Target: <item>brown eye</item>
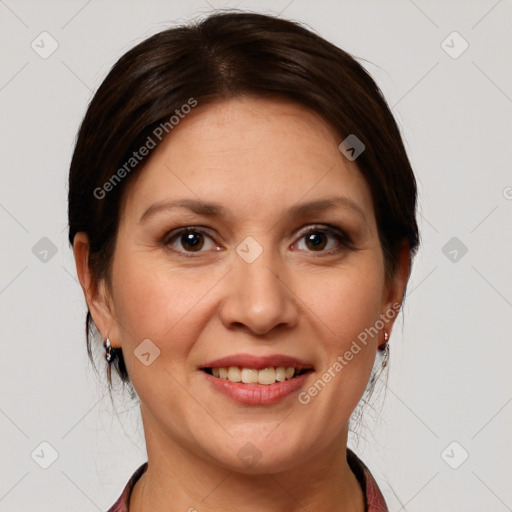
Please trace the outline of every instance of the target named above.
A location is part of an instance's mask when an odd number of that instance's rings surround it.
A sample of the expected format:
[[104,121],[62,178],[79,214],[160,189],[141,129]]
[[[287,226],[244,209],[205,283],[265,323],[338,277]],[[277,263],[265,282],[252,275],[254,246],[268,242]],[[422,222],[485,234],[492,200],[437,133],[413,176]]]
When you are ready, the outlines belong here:
[[167,246],[175,252],[184,254],[199,253],[215,248],[212,238],[200,229],[190,228],[190,227],[175,231],[167,235],[163,242],[165,246]]
[[199,251],[203,247],[204,243],[204,238],[202,233],[194,232],[190,232],[182,234],[181,233],[180,240],[183,248],[187,250],[195,251]]
[[353,248],[351,240],[344,232],[337,228],[333,227],[311,227],[302,233],[297,244],[299,250],[309,252],[314,252],[327,255],[335,254],[339,252]]
[[312,232],[312,233],[305,235],[306,245],[309,249],[316,251],[317,250],[323,250],[327,244],[328,240],[326,234],[322,232]]

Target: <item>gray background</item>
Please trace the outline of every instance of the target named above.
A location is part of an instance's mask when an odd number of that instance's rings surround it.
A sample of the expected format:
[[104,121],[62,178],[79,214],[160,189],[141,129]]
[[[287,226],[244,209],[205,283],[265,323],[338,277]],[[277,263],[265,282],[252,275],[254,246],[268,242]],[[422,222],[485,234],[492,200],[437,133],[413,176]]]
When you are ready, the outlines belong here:
[[[118,394],[114,409],[106,391],[105,378],[94,375],[86,356],[83,326],[86,308],[67,241],[66,179],[75,136],[86,105],[113,63],[137,42],[173,24],[207,14],[215,8],[234,7],[278,14],[302,22],[359,58],[380,85],[400,125],[420,186],[420,223],[424,242],[415,262],[404,313],[392,334],[389,383],[366,409],[361,432],[350,442],[373,471],[393,512],[512,511],[512,404],[510,319],[512,311],[512,172],[511,0],[279,1],[246,2],[198,1],[30,1],[0,0],[0,44],[3,52],[0,73],[1,136],[0,243],[0,334],[2,342],[0,416],[1,446],[0,511],[69,511],[105,511],[110,507],[137,466],[147,460],[137,404]],[[39,54],[52,48],[45,30],[59,45],[46,60]],[[59,455],[47,470],[39,466],[52,463],[52,449]]]

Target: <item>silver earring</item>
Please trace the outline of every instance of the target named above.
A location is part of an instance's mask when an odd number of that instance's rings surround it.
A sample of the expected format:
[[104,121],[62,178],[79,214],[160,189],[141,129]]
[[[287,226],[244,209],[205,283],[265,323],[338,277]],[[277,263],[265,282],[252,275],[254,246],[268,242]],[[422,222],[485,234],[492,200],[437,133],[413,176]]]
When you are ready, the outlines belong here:
[[389,344],[388,342],[389,338],[389,334],[384,329],[384,343],[383,345],[379,347],[379,350],[383,352],[383,359],[382,366],[385,367],[387,366],[389,358]]
[[109,337],[107,335],[107,338],[104,343],[104,346],[106,353],[105,357],[108,364],[111,364],[114,357],[113,350]]

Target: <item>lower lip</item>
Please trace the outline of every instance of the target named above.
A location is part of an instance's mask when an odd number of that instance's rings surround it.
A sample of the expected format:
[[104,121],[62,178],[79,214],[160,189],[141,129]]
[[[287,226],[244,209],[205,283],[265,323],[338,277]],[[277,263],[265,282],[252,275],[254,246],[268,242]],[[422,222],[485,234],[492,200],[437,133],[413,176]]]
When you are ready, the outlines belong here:
[[311,372],[307,372],[291,379],[269,385],[255,384],[246,384],[238,382],[232,382],[228,380],[215,377],[203,371],[201,371],[215,389],[226,396],[244,404],[253,405],[268,405],[276,403],[288,397],[300,389]]

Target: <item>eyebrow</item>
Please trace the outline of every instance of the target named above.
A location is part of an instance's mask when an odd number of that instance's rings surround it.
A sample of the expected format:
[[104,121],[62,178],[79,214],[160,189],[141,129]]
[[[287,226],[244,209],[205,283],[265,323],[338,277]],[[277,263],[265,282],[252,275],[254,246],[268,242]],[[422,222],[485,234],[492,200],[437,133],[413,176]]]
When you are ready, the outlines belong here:
[[[230,215],[226,209],[218,203],[208,202],[197,199],[182,199],[178,200],[166,200],[155,203],[145,210],[138,222],[143,223],[156,214],[160,212],[173,210],[176,208],[183,208],[188,209],[197,214],[202,215],[207,217],[218,218],[225,221],[229,219]],[[337,197],[327,198],[294,205],[285,214],[291,217],[302,217],[311,214],[320,213],[324,211],[338,207],[344,208],[352,211],[356,213],[367,223],[367,220],[363,210],[358,204],[348,197],[338,196]]]

